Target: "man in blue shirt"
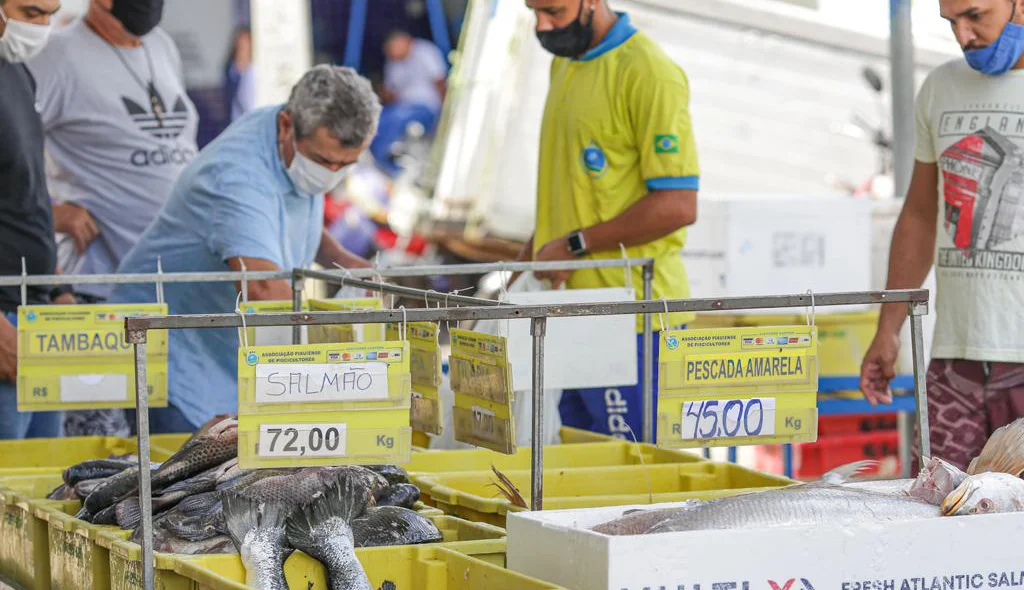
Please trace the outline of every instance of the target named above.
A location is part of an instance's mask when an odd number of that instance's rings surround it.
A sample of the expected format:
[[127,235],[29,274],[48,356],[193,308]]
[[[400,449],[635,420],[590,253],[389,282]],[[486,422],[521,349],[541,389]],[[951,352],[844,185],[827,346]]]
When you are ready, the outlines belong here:
[[[164,272],[184,272],[242,270],[263,271],[307,267],[315,261],[325,266],[366,267],[366,261],[348,252],[323,229],[324,194],[339,184],[348,166],[356,161],[374,137],[381,108],[369,82],[348,68],[324,65],[313,68],[294,86],[288,104],[258,109],[243,116],[200,153],[181,174],[166,205],[119,267],[119,273],[154,273],[159,256]],[[171,330],[169,344],[169,407],[151,412],[151,431],[157,433],[192,431],[215,415],[237,411],[237,331],[232,329]],[[239,283],[167,284],[164,295],[171,313],[192,314],[233,312]],[[292,295],[289,281],[249,281],[249,300],[290,300]],[[153,285],[122,285],[114,291],[115,302],[143,302],[155,300]]]

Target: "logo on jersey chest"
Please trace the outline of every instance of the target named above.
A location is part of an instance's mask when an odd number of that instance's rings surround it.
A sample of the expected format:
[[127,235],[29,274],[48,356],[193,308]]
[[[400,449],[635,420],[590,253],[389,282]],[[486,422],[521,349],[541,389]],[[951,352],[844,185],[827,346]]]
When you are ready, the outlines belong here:
[[608,165],[606,154],[595,142],[591,141],[586,148],[582,150],[580,159],[584,170],[591,179],[597,179],[602,177],[607,173]]

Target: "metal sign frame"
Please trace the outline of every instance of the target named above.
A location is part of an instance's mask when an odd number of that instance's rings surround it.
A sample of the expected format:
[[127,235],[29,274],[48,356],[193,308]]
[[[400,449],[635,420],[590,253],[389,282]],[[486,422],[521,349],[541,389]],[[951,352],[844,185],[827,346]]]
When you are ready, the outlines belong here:
[[[882,291],[678,300],[651,300],[605,303],[437,308],[405,310],[304,312],[258,314],[244,320],[245,326],[260,327],[427,321],[431,322],[475,320],[530,319],[533,339],[533,398],[531,457],[531,510],[543,509],[543,460],[544,418],[544,340],[548,317],[581,317],[585,316],[650,314],[853,305],[906,303],[910,318],[918,430],[922,457],[930,454],[927,401],[923,376],[924,362],[922,318],[928,311],[929,294],[926,289]],[[139,440],[139,485],[143,533],[143,586],[148,590],[153,588],[154,575],[148,413],[146,394],[146,353],[147,331],[157,329],[242,328],[243,320],[237,313],[127,318],[125,322],[127,338],[134,346],[136,370],[137,423]],[[386,292],[395,286],[378,283],[376,287]]]

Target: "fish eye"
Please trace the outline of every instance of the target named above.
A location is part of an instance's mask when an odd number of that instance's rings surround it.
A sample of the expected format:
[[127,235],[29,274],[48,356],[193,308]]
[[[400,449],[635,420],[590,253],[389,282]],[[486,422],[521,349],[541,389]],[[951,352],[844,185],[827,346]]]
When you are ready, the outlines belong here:
[[993,508],[993,504],[991,500],[986,498],[979,501],[978,507],[981,512],[990,512]]

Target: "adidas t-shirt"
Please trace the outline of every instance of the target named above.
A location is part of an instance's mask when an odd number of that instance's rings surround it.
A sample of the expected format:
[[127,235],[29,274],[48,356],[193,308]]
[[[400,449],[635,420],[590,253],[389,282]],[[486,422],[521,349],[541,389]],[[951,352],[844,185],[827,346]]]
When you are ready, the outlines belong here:
[[916,127],[917,131],[916,160],[927,163],[937,163],[939,184],[936,265],[937,292],[935,296],[936,328],[931,355],[935,358],[1024,363],[1024,332],[1020,328],[1024,305],[1024,71],[1013,71],[994,78],[973,71],[961,57],[937,68],[925,80],[917,99]]
[[[47,175],[51,196],[58,200],[79,203],[91,212],[101,232],[82,257],[76,255],[70,239],[61,240],[59,258],[65,273],[99,274],[112,273],[160,210],[180,172],[198,153],[196,141],[198,116],[186,93],[180,56],[170,36],[158,27],[142,38],[144,48],[116,48],[99,37],[82,20],[54,34],[44,51],[28,64],[35,78],[49,157]],[[103,296],[110,292],[106,286],[82,285],[77,290]],[[157,104],[162,104],[162,115],[157,117],[147,84],[154,83]]]

